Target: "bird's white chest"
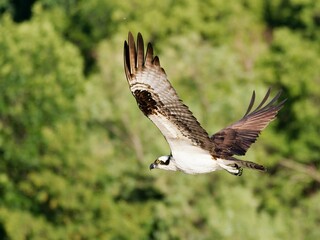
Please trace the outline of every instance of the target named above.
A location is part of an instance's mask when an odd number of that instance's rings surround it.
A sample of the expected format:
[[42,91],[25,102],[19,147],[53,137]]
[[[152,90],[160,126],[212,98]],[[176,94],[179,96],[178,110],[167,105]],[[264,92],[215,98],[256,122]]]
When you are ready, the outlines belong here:
[[216,160],[212,159],[212,156],[206,151],[199,146],[193,145],[192,141],[182,134],[182,133],[175,123],[174,125],[168,118],[161,115],[151,115],[147,117],[149,117],[157,126],[165,136],[170,146],[172,155],[173,156],[172,160],[176,167],[181,171],[190,174],[197,174],[206,173],[222,169],[219,165]]
[[172,152],[173,157],[172,161],[175,163],[177,168],[181,171],[188,174],[197,174],[208,173],[214,171],[223,169],[219,166],[219,165],[217,161],[212,158],[212,156],[205,151],[199,151],[193,148],[194,149],[187,149],[183,151]]

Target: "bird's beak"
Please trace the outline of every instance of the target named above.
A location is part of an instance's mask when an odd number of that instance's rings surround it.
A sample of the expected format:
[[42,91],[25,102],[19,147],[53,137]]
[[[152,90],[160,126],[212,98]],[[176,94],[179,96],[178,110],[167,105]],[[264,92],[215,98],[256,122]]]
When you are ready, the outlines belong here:
[[155,164],[153,162],[151,165],[150,163],[149,169],[151,170],[155,168]]

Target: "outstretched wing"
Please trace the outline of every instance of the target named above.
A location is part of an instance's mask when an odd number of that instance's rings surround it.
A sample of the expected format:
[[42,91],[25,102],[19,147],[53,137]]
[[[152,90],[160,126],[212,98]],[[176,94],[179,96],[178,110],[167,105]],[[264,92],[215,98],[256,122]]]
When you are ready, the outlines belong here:
[[277,104],[277,102],[281,94],[281,90],[267,105],[263,106],[266,102],[269,97],[271,88],[269,88],[264,98],[257,108],[250,113],[254,103],[255,99],[255,93],[254,91],[248,108],[245,114],[242,119],[211,136],[211,140],[214,142],[215,146],[214,152],[220,157],[229,157],[233,155],[244,155],[251,145],[251,144],[255,142],[259,135],[262,130],[275,118],[278,112],[283,106],[286,100],[286,99]]
[[172,152],[176,150],[182,151],[184,147],[191,146],[200,146],[205,149],[210,150],[212,146],[208,133],[202,128],[187,106],[182,103],[173,87],[168,80],[164,70],[160,65],[159,58],[153,55],[153,48],[149,42],[145,55],[144,50],[144,45],[142,36],[138,32],[137,41],[137,48],[132,35],[129,31],[128,40],[124,42],[124,66],[125,72],[130,89],[137,102],[140,109],[160,130],[170,145]]

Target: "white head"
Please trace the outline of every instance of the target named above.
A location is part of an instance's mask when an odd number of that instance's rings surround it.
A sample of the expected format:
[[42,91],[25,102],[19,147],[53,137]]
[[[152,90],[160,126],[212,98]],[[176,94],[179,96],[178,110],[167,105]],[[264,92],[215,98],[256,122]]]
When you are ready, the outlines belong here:
[[162,156],[156,159],[150,166],[150,170],[157,168],[158,169],[168,170],[173,171],[177,171],[178,169],[175,164],[175,162],[172,156],[173,155],[165,155],[167,156]]

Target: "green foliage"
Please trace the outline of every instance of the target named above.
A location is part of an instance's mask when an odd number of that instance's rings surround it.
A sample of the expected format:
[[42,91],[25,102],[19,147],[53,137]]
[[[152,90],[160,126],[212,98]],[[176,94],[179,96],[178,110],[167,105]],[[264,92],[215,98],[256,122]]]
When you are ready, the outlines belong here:
[[[259,64],[261,78],[268,83],[281,87],[285,92],[288,99],[286,107],[280,114],[280,118],[277,125],[278,134],[283,134],[285,140],[280,143],[283,147],[279,148],[279,141],[270,142],[270,148],[281,150],[282,157],[306,164],[312,168],[319,168],[319,151],[320,147],[318,139],[320,128],[319,122],[320,112],[318,106],[320,99],[320,92],[318,87],[320,83],[319,58],[319,49],[316,43],[302,38],[300,34],[294,34],[291,30],[284,28],[278,28],[274,33],[274,38],[267,53],[261,59]],[[281,201],[285,202],[290,205],[292,204],[296,205],[298,201],[297,196],[302,196],[307,192],[314,192],[320,183],[316,183],[304,174],[298,173],[294,175],[291,172],[287,173],[282,173],[271,181],[275,193]],[[283,203],[278,200],[274,199],[277,204],[271,207],[273,212]],[[281,163],[281,158],[277,158],[276,162]],[[282,180],[287,178],[287,182]]]
[[[318,67],[320,63],[319,54],[320,49],[316,43],[304,40],[299,36],[286,29],[280,29],[274,32],[274,40],[270,47],[270,51],[265,56],[261,65],[263,68],[262,77],[271,84],[275,84],[284,88],[289,100],[287,104],[289,107],[285,109],[286,115],[280,122],[279,127],[286,126],[286,133],[288,137],[287,141],[289,142],[286,155],[290,158],[294,157],[301,162],[318,164],[320,144],[317,140],[319,134],[320,124],[318,120],[320,113],[318,106],[320,99],[320,91],[319,87],[320,81],[320,71]],[[297,74],[297,68],[299,71]]]
[[319,37],[320,15],[320,2],[311,0],[273,0],[269,1],[265,0],[264,3],[264,9],[263,16],[268,26],[273,27],[279,27],[283,26],[303,32],[304,35],[310,37],[314,40]]
[[[17,27],[9,20],[5,18],[4,23],[1,27],[2,38],[0,44],[0,48],[2,53],[0,63],[2,67],[0,72],[1,76],[1,98],[0,102],[1,112],[1,147],[6,149],[3,153],[4,159],[18,165],[11,159],[18,159],[31,167],[35,164],[37,165],[39,160],[37,156],[44,143],[41,136],[42,127],[47,126],[53,126],[57,121],[68,119],[73,113],[75,107],[72,101],[81,89],[80,84],[82,77],[81,66],[82,68],[82,62],[76,49],[68,43],[62,41],[54,32],[49,22],[23,24]],[[66,58],[66,55],[71,57]]]
[[[219,0],[193,1],[107,1],[101,0],[83,1],[62,1],[42,0],[34,5],[29,20],[15,18],[15,14],[22,9],[8,1],[0,1],[0,187],[0,239],[316,239],[320,237],[319,224],[320,148],[318,137],[320,132],[318,104],[320,100],[319,41],[319,5],[317,1],[305,0],[244,0],[231,2]],[[245,158],[266,165],[270,171],[264,174],[246,170],[240,179],[223,172],[195,176],[159,171],[149,172],[148,166],[157,156],[169,153],[169,148],[158,129],[139,111],[128,89],[123,70],[123,43],[129,30],[135,34],[140,30],[146,40],[154,43],[155,50],[174,87],[208,132],[212,133],[240,118],[245,111],[253,90],[257,90],[257,102],[263,97],[268,87],[272,85],[274,92],[283,88],[283,98],[289,99],[276,121],[267,128]]]

